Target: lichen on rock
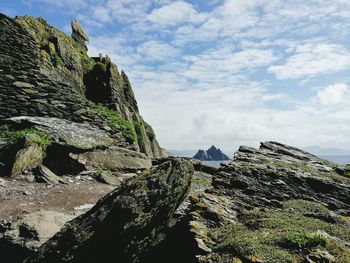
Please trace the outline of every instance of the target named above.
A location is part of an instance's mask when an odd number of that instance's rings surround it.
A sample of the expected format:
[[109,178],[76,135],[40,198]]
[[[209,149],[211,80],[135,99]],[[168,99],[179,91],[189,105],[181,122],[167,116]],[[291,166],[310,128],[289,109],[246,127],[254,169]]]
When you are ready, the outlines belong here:
[[121,262],[142,262],[141,257],[150,249],[162,241],[164,237],[164,231],[171,219],[174,212],[187,195],[190,187],[193,170],[192,164],[188,161],[180,159],[171,159],[137,176],[133,177],[122,184],[121,188],[112,192],[99,201],[91,210],[66,224],[64,228],[38,249],[38,253],[29,258],[24,262],[108,262],[112,257]]
[[[192,197],[191,216],[189,223],[196,239],[202,241],[198,243],[198,260],[204,263],[217,262],[311,262],[310,259],[320,258],[321,262],[348,262],[350,258],[349,227],[350,203],[349,199],[350,191],[350,180],[342,172],[346,168],[324,160],[297,148],[275,142],[264,142],[259,149],[241,146],[235,154],[234,161],[219,168],[213,177],[212,188],[196,197]],[[204,250],[199,248],[208,247]]]

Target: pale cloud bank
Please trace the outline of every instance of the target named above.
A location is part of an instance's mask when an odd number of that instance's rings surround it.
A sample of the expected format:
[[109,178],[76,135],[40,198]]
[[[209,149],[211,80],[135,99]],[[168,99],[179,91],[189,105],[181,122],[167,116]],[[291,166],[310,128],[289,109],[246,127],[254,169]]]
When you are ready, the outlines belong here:
[[334,84],[329,86],[325,88],[318,91],[317,94],[317,99],[320,104],[326,106],[333,105],[337,105],[342,103],[346,103],[350,104],[350,90],[349,86],[343,83],[336,83]]
[[350,64],[350,52],[344,46],[335,44],[315,43],[307,44],[297,46],[294,54],[287,59],[286,63],[282,65],[272,66],[269,67],[268,71],[276,74],[277,78],[282,79],[292,79],[306,77],[314,77],[320,74],[328,74],[340,71],[349,68]]

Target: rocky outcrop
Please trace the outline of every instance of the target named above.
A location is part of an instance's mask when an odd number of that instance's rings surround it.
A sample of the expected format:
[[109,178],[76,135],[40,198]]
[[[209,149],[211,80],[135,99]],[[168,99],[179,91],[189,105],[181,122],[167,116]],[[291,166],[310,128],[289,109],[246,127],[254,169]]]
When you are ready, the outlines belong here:
[[147,158],[144,154],[116,147],[112,147],[105,150],[97,150],[79,154],[74,156],[73,157],[86,166],[89,170],[89,166],[98,167],[102,167],[109,170],[129,170],[134,171],[136,170],[150,168],[152,164],[151,160]]
[[5,121],[17,130],[22,130],[26,128],[32,128],[41,131],[46,132],[53,140],[57,144],[82,150],[90,150],[98,148],[106,148],[113,145],[114,142],[104,131],[90,125],[81,123],[77,123],[62,119],[42,117],[36,117],[20,116],[7,119]]
[[207,150],[200,150],[192,157],[195,159],[201,160],[204,161],[223,161],[230,160],[228,156],[223,153],[220,149],[215,147],[216,146],[212,146]]
[[86,42],[90,41],[88,36],[84,31],[81,26],[79,21],[74,19],[73,19],[71,23],[72,31],[72,37],[76,42],[80,44],[87,50]]
[[[72,22],[73,37],[68,36],[50,25],[42,18],[35,18],[27,16],[12,19],[0,13],[0,120],[22,116],[34,118],[42,123],[36,125],[52,131],[52,124],[57,123],[59,129],[57,133],[74,131],[61,129],[67,120],[71,123],[70,128],[76,127],[78,132],[81,126],[90,126],[89,131],[94,134],[93,130],[98,129],[106,144],[112,144],[108,138],[113,139],[113,145],[143,153],[150,157],[162,157],[165,153],[158,144],[152,129],[143,119],[139,112],[132,88],[127,76],[124,72],[119,73],[117,66],[113,64],[108,56],[92,58],[87,55],[85,42],[89,39],[77,21]],[[90,138],[90,134],[81,135],[78,144],[83,138]],[[49,121],[46,126],[39,117],[44,118]],[[87,147],[94,147],[93,143]]]
[[234,161],[219,168],[213,178],[212,188],[204,192],[190,197],[192,204],[189,223],[198,245],[197,254],[200,262],[312,262],[307,260],[322,257],[321,261],[315,262],[346,262],[350,260],[349,234],[350,218],[350,180],[349,173],[343,171],[348,168],[339,166],[293,147],[274,142],[261,143],[260,150],[249,147],[240,147],[236,153]]
[[30,255],[44,243],[62,228],[65,223],[73,219],[74,216],[54,211],[38,211],[23,215],[11,222],[3,223],[2,226],[4,230],[3,236],[0,240],[0,246],[1,248],[0,255],[4,262],[22,262],[26,257]]
[[170,159],[138,176],[134,177],[122,184],[121,188],[112,192],[99,201],[91,210],[70,222],[59,232],[43,245],[39,249],[37,254],[24,261],[28,262],[108,262],[112,257],[121,262],[141,262],[142,255],[152,247],[156,245],[164,238],[163,234],[175,211],[187,195],[191,182],[193,167],[189,161],[178,159]]

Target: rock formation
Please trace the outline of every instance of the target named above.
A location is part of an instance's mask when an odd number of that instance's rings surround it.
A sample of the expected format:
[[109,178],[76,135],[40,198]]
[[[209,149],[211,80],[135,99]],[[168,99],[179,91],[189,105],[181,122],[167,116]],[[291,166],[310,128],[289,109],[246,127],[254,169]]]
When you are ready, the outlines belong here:
[[81,45],[87,50],[86,42],[90,41],[88,36],[84,31],[81,26],[79,21],[74,19],[71,24],[72,30],[72,37],[75,41]]
[[140,262],[141,256],[151,248],[159,243],[164,237],[163,233],[178,206],[182,203],[188,193],[193,172],[193,168],[190,162],[179,159],[171,159],[129,180],[118,189],[112,192],[99,201],[90,211],[66,224],[64,228],[48,241],[30,258],[24,262],[108,262],[113,258],[119,262]]
[[113,64],[108,56],[91,58],[87,55],[85,43],[88,39],[77,20],[72,22],[73,37],[69,37],[55,28],[47,24],[43,18],[34,18],[29,16],[19,17],[12,19],[0,13],[0,120],[23,116],[53,118],[58,118],[63,123],[69,121],[76,126],[81,123],[101,132],[114,139],[114,145],[143,153],[149,158],[165,156],[165,151],[159,146],[152,128],[144,121],[139,112],[131,85],[125,72],[119,73],[117,66]]
[[215,147],[216,146],[212,146],[207,150],[200,150],[192,157],[195,159],[201,160],[204,161],[223,161],[230,160],[228,156],[223,153],[220,149]]
[[[263,142],[259,149],[241,146],[234,156],[233,161],[218,168],[209,167],[194,159],[165,158],[166,153],[159,145],[151,127],[142,119],[127,74],[120,72],[108,56],[92,58],[86,54],[88,37],[76,20],[72,22],[72,38],[46,23],[44,19],[25,16],[12,19],[0,13],[0,260],[6,262],[111,262],[175,262],[202,263],[225,262],[245,263],[258,262],[350,262],[350,166],[337,165],[296,148],[275,142]],[[213,146],[206,151],[199,151],[194,158],[202,160],[229,160],[219,149]]]
[[199,262],[350,262],[350,168],[341,167],[296,148],[274,142],[264,142],[259,150],[248,147],[240,147],[233,162],[218,169],[213,178],[212,189],[198,195],[189,196],[192,202],[189,224],[198,244]]

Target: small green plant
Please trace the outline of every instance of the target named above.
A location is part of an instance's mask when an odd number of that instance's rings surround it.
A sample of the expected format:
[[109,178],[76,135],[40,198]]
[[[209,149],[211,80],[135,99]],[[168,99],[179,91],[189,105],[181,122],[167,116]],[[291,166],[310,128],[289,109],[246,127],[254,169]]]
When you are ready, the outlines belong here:
[[284,241],[287,246],[292,248],[295,249],[305,249],[320,246],[325,246],[327,242],[326,238],[317,233],[306,234],[297,232],[295,233],[290,233],[286,236]]
[[106,72],[107,69],[106,64],[100,63],[102,62],[98,62],[94,65],[94,69],[96,69],[100,70],[104,72]]
[[39,145],[44,149],[45,149],[50,145],[52,144],[52,139],[50,135],[48,133],[31,128],[31,129],[16,130],[12,130],[6,125],[1,125],[0,128],[0,137],[9,139],[12,143],[18,143],[23,136],[28,135],[37,135],[32,138],[31,143],[34,143]]
[[142,122],[136,122],[135,124],[134,122],[134,127],[137,137],[138,144],[139,143],[144,143],[144,140],[142,131],[144,128],[144,126]]
[[107,118],[108,122],[108,123],[112,128],[116,129],[120,128],[124,137],[129,141],[134,143],[137,139],[137,135],[135,131],[134,126],[128,121],[123,118],[119,113],[100,104],[97,104],[97,108],[99,112]]
[[96,169],[95,173],[97,177],[100,177],[103,171],[103,169],[102,168],[98,166]]
[[278,168],[293,169],[298,169],[307,173],[311,173],[312,174],[317,172],[317,170],[313,167],[307,165],[300,162],[291,162],[293,163],[281,161],[278,161],[271,164]]
[[207,187],[211,186],[212,180],[209,178],[205,178],[193,177],[192,182],[193,184],[205,187]]
[[345,167],[345,171],[344,176],[350,178],[350,164],[347,164]]
[[56,53],[53,53],[50,55],[51,59],[52,63],[53,61],[54,66],[63,65],[64,65],[64,63],[60,56],[55,52]]
[[151,142],[152,141],[156,138],[154,137],[156,137],[154,132],[152,131],[147,131],[147,136]]

